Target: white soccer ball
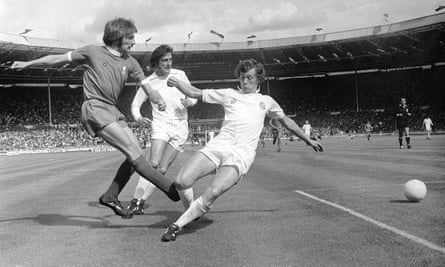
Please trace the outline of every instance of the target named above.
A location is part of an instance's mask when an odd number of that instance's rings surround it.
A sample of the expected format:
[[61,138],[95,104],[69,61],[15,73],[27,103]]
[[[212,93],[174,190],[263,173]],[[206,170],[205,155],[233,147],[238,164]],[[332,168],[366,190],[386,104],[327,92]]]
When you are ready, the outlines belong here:
[[425,184],[421,181],[416,179],[411,179],[413,180],[409,180],[404,186],[403,189],[403,193],[406,198],[410,201],[413,202],[418,202],[423,199],[425,198],[427,192],[427,188]]

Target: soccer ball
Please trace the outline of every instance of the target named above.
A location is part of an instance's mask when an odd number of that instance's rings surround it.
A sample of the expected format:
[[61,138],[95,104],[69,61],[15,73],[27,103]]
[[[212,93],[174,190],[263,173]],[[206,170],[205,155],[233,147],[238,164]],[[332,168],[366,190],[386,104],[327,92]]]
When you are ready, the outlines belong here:
[[409,201],[414,202],[418,202],[423,199],[425,198],[427,191],[426,185],[421,181],[416,179],[411,179],[413,180],[409,180],[404,186],[403,189],[403,193],[404,195]]

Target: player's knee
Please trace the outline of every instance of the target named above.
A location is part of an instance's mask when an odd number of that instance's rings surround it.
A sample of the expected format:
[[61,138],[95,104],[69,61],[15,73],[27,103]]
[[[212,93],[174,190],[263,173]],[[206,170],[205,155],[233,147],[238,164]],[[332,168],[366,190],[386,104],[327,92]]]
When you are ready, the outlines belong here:
[[157,170],[162,174],[164,175],[167,171],[167,167],[165,166],[157,166]]
[[185,181],[187,180],[176,179],[174,183],[177,190],[184,190],[192,187],[193,186]]
[[142,157],[144,156],[143,152],[137,145],[131,144],[127,147],[126,151],[127,157],[131,163],[137,159],[142,156]]
[[154,160],[150,160],[150,164],[153,168],[158,169],[159,165],[159,161]]

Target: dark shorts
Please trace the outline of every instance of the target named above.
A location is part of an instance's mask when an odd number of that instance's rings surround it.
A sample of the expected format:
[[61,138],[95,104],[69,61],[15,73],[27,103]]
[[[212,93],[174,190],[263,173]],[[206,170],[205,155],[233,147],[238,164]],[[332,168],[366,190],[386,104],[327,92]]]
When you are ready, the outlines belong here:
[[101,130],[106,126],[114,122],[118,122],[122,127],[128,127],[126,120],[126,118],[119,110],[115,105],[111,105],[101,101],[95,99],[91,99],[83,102],[81,110],[81,118],[83,125],[88,132],[91,136],[95,137],[97,132]]

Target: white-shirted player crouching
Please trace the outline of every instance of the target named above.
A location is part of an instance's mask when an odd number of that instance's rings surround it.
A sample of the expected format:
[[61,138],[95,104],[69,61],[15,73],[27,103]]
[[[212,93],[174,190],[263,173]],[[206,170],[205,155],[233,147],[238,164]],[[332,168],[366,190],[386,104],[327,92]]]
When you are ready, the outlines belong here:
[[175,185],[178,190],[190,189],[197,180],[217,170],[217,174],[213,182],[200,197],[193,201],[188,209],[172,224],[167,228],[162,237],[161,241],[175,241],[177,234],[184,226],[208,212],[215,200],[237,183],[248,171],[255,158],[257,145],[263,126],[265,116],[277,119],[288,129],[304,141],[316,151],[324,151],[320,143],[309,139],[292,119],[286,116],[277,102],[271,97],[257,92],[261,83],[265,78],[265,70],[262,64],[253,59],[240,61],[234,74],[239,78],[240,89],[209,89],[201,90],[173,77],[168,78],[168,85],[176,87],[189,97],[197,98],[207,103],[213,103],[223,105],[225,112],[225,118],[219,134],[202,149],[195,153],[181,169],[175,181]]

